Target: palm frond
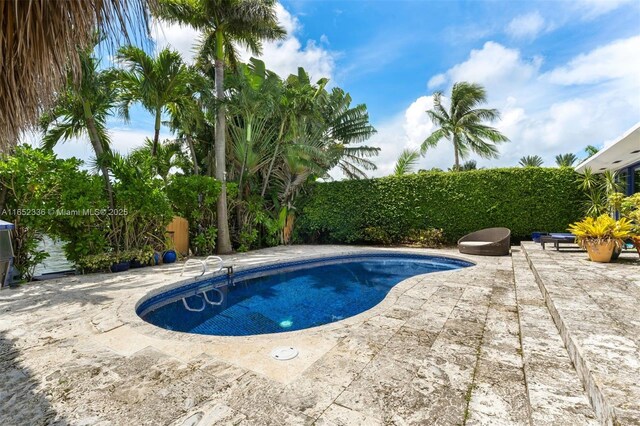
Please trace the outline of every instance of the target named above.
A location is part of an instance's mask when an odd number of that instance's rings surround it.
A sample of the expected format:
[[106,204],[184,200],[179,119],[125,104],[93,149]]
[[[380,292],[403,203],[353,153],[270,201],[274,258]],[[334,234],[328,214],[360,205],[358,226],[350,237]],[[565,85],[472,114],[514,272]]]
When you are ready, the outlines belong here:
[[407,174],[414,172],[415,167],[419,161],[420,155],[419,151],[408,149],[404,149],[398,158],[394,167],[394,175],[399,176]]
[[60,92],[66,82],[69,70],[77,83],[82,73],[82,63],[78,53],[94,47],[96,32],[111,35],[109,46],[114,46],[130,36],[143,39],[142,35],[147,33],[148,10],[156,8],[156,0],[103,0],[25,1],[3,0],[0,4],[0,65],[3,82],[0,86],[0,151],[14,146],[21,132],[37,125],[39,114],[53,104],[55,94]]

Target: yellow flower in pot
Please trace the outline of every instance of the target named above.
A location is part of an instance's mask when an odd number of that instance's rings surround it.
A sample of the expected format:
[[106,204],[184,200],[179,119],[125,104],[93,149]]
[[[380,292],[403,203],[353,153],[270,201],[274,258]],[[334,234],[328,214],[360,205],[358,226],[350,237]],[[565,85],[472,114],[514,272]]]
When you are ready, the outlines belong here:
[[617,221],[608,215],[604,214],[596,218],[588,217],[569,226],[569,231],[576,235],[576,241],[579,245],[587,250],[590,260],[597,262],[606,263],[610,262],[613,253],[614,247],[623,244],[624,239],[631,237],[632,224],[627,218],[623,218]]

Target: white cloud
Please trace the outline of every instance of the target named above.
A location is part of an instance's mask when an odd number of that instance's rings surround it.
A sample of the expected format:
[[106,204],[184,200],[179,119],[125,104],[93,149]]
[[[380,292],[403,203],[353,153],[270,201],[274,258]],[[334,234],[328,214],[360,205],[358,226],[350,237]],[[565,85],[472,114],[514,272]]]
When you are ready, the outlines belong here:
[[514,38],[534,38],[543,31],[546,27],[544,18],[540,14],[540,13],[536,11],[527,14],[518,16],[510,21],[506,28],[507,34]]
[[634,0],[575,0],[569,3],[587,20],[593,19],[610,12],[625,4],[631,3]]
[[446,83],[447,79],[445,74],[438,74],[434,76],[428,81],[428,88],[432,89],[440,86]]
[[635,79],[636,83],[640,78],[640,58],[637,54],[640,50],[640,35],[626,39],[622,39],[596,49],[588,53],[580,55],[573,59],[566,65],[549,72],[545,77],[553,83],[564,85],[585,84],[592,84],[612,79],[627,78]]
[[[278,3],[276,7],[276,13],[278,20],[287,32],[286,38],[281,41],[264,43],[261,59],[265,61],[267,67],[283,77],[293,74],[297,74],[298,67],[303,67],[314,80],[324,77],[333,78],[335,63],[335,54],[321,46],[328,44],[328,38],[324,34],[320,39],[320,44],[313,40],[308,40],[303,43],[298,36],[302,28],[298,19]],[[243,58],[247,60],[251,55],[246,51]]]
[[[546,73],[541,72],[542,58],[525,59],[517,49],[511,49],[494,42],[486,42],[482,49],[470,51],[469,59],[430,79],[430,86],[446,84],[446,94],[455,81],[468,81],[482,84],[487,90],[489,107],[498,108],[502,114],[501,120],[493,124],[512,141],[500,146],[500,159],[486,160],[471,156],[481,166],[514,166],[523,155],[541,155],[547,165],[553,165],[555,155],[568,152],[579,153],[588,144],[599,146],[625,131],[640,119],[640,72],[637,59],[632,59],[639,48],[637,37],[614,41],[607,45],[581,55]],[[433,129],[425,111],[431,107],[431,98],[422,96],[407,107],[404,113],[380,125],[382,131],[371,140],[369,144],[382,147],[377,175],[390,174],[398,154],[405,148],[416,148]],[[419,168],[439,167],[445,169],[453,163],[452,150],[444,140],[437,148],[428,151]],[[583,83],[592,84],[584,89]]]
[[152,34],[158,50],[168,47],[178,51],[186,62],[192,63],[195,55],[195,46],[199,41],[201,33],[191,27],[175,24],[171,24],[161,21],[154,21],[152,28]]

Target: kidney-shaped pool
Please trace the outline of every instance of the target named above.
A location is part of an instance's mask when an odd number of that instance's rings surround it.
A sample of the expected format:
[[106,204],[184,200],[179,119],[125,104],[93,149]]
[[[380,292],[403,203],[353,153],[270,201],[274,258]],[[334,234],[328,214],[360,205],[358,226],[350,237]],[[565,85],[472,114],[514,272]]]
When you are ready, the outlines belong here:
[[412,276],[467,267],[473,263],[451,258],[397,253],[377,253],[371,254],[348,255],[283,263],[253,268],[236,272],[230,277],[222,275],[189,283],[143,300],[138,305],[136,311],[141,318],[150,323],[169,330],[208,335],[231,336],[242,336],[284,332],[305,329],[345,319],[370,309],[382,301],[393,286]]

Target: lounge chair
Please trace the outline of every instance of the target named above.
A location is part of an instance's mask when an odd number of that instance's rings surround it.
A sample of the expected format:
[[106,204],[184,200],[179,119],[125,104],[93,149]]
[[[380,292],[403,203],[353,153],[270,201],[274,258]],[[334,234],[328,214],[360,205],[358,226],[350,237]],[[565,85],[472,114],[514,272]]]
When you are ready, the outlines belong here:
[[559,244],[574,244],[576,238],[574,234],[568,233],[551,233],[540,237],[540,242],[544,251],[545,247],[545,244],[553,244],[557,251],[559,251]]
[[477,255],[498,256],[508,255],[510,251],[510,239],[511,231],[507,228],[489,228],[477,231],[464,236],[458,240],[458,248],[460,253]]

